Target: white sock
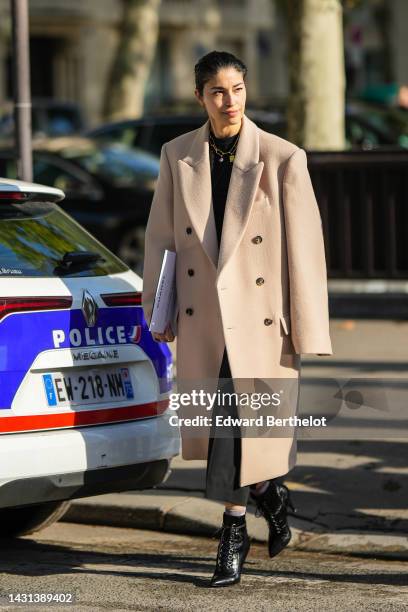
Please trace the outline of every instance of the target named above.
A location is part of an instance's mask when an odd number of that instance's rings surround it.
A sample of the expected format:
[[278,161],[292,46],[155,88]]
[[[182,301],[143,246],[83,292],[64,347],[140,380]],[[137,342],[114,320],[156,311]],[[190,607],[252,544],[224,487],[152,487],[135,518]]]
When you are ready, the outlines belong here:
[[270,482],[268,481],[266,481],[262,486],[253,490],[253,494],[256,496],[261,495],[266,491],[269,486]]
[[236,517],[244,516],[246,513],[246,509],[242,510],[235,510],[225,509],[225,514]]

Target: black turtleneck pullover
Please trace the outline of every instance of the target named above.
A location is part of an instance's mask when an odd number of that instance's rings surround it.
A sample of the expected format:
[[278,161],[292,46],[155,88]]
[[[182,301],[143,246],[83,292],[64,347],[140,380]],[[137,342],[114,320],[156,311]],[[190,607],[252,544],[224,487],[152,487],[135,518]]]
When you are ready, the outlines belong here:
[[[213,210],[218,240],[218,245],[220,245],[225,207],[228,191],[233,162],[230,162],[228,153],[225,155],[223,162],[219,162],[219,157],[214,151],[211,145],[209,146],[210,154],[211,175],[212,185]],[[238,135],[225,138],[216,138],[211,130],[212,139],[219,150],[226,151],[230,150]],[[236,147],[233,153],[236,154]]]

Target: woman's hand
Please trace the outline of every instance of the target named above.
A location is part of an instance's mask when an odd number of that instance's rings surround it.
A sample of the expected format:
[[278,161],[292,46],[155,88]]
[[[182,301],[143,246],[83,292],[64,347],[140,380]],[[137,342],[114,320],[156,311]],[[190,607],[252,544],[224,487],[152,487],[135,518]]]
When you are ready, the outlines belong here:
[[174,341],[175,337],[171,328],[171,327],[170,323],[169,323],[164,333],[162,333],[152,332],[153,339],[157,342],[170,342]]

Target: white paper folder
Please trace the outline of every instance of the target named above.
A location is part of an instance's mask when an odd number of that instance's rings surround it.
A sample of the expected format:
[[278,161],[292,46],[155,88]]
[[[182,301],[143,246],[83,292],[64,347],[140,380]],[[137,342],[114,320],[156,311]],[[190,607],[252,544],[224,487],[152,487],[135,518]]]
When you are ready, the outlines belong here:
[[149,330],[159,333],[164,333],[169,322],[175,335],[177,328],[177,321],[178,307],[176,287],[176,252],[165,250],[155,296]]

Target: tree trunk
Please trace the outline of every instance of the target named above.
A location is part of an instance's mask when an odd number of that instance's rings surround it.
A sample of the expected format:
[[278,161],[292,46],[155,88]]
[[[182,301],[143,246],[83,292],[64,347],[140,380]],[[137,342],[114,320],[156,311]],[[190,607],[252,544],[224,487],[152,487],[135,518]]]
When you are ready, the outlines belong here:
[[123,16],[120,28],[120,39],[107,84],[103,112],[105,120],[116,120],[139,117],[143,112],[143,103],[146,84],[154,57],[158,38],[160,0],[122,0],[123,8]]
[[345,79],[342,10],[341,2],[337,0],[287,0],[286,6],[289,41],[289,68],[290,90],[288,105],[288,139],[309,150],[340,150],[345,148],[344,116],[345,112]]

